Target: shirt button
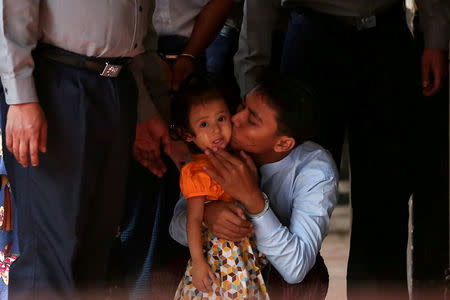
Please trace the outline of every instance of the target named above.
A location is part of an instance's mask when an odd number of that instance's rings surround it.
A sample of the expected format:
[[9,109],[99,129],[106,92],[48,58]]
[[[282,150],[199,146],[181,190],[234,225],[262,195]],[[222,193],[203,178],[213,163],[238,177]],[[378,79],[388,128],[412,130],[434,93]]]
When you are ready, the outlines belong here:
[[139,11],[142,12],[142,6],[139,6]]

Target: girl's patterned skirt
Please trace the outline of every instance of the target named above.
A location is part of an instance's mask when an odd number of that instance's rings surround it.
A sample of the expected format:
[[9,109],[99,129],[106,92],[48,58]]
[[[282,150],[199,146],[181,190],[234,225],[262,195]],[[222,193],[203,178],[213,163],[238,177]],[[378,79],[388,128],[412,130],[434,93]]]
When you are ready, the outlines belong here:
[[257,251],[254,237],[248,238],[240,242],[233,242],[218,238],[211,233],[205,228],[203,232],[203,246],[205,257],[215,275],[215,279],[212,285],[213,292],[206,294],[195,288],[192,282],[192,261],[189,260],[186,271],[177,289],[174,299],[192,300],[209,299],[269,299],[261,272],[262,268],[267,264],[265,256]]

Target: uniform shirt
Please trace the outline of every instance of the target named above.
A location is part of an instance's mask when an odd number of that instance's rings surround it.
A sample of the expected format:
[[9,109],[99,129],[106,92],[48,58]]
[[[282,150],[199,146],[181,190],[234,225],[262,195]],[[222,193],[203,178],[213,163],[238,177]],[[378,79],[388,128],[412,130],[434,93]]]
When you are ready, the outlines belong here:
[[242,23],[243,13],[243,5],[244,1],[242,0],[234,0],[233,2],[233,6],[230,14],[225,23],[225,25],[226,25],[240,31]]
[[[281,0],[282,6],[291,6],[300,5],[303,7],[309,8],[322,13],[340,16],[346,16],[365,17],[375,15],[387,10],[397,3],[406,1],[394,0],[365,0],[367,1],[354,0]],[[448,17],[444,11],[450,9],[449,0],[416,0],[425,36],[425,48],[448,49],[449,33],[449,22]]]
[[[266,164],[260,167],[260,188],[269,196],[270,208],[264,215],[252,220],[255,230],[257,247],[267,258],[288,283],[298,283],[302,280],[314,264],[322,243],[328,232],[331,214],[337,201],[338,193],[337,187],[338,181],[338,173],[332,158],[328,152],[318,145],[312,142],[306,142],[296,147],[286,158],[277,162]],[[172,237],[181,244],[187,245],[186,222],[186,200],[181,197],[176,206],[169,230]]]
[[[0,2],[1,13],[0,18],[1,31],[0,36],[0,74],[5,93],[7,104],[17,104],[38,101],[33,78],[34,63],[31,52],[36,46],[38,41],[50,44],[69,51],[84,55],[96,57],[133,57],[144,51],[143,40],[149,31],[150,15],[153,10],[152,0],[126,0],[122,1],[94,0],[4,0]],[[140,97],[147,92],[139,87]]]
[[194,27],[196,18],[206,4],[208,4],[209,0],[155,0],[155,12],[153,16],[153,25],[158,36],[173,35],[177,35],[189,38]]
[[[234,58],[235,73],[243,96],[256,86],[256,81],[264,68],[268,66],[270,62],[272,42],[272,34],[277,18],[277,12],[280,0],[245,0],[244,7],[244,14],[239,41],[239,48]],[[425,47],[435,49],[449,49],[450,23],[448,16],[450,9],[450,0],[416,0],[420,17],[422,29],[424,33]],[[375,15],[380,13],[401,0],[285,0],[281,0],[282,6],[293,7],[299,6],[330,15],[364,17]]]

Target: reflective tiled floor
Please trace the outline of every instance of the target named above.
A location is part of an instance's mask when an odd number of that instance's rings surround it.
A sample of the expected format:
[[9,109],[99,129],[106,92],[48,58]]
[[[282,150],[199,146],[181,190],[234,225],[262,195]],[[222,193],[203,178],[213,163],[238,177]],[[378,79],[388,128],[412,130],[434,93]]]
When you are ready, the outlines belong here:
[[335,209],[332,216],[331,221],[329,234],[324,241],[322,246],[321,253],[327,267],[329,275],[329,286],[326,300],[341,300],[346,299],[346,272],[348,256],[350,235],[350,210],[349,205],[338,205]]

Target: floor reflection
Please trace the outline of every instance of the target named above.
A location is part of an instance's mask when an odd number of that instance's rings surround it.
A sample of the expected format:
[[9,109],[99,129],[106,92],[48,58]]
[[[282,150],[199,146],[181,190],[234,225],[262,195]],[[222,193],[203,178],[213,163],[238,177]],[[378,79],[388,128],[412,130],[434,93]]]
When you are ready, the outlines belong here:
[[272,299],[280,299],[293,300],[295,299],[304,300],[308,299],[321,300],[325,299],[328,291],[329,283],[329,274],[323,258],[319,255],[314,266],[306,276],[302,282],[298,284],[289,284],[284,281],[281,276],[276,270],[272,268],[267,282],[269,295]]
[[346,286],[346,273],[349,249],[350,237],[350,224],[351,220],[350,213],[350,208],[348,204],[341,204],[336,207],[330,221],[330,230],[322,245],[321,254],[325,262],[328,269],[330,279],[329,284],[329,291],[326,300],[343,300],[347,299]]
[[[273,267],[265,272],[265,279],[267,286],[270,299],[303,300],[309,299],[320,300],[325,299],[328,291],[329,281],[328,271],[323,258],[319,255],[314,266],[301,283],[297,284],[289,284],[284,281],[279,273]],[[149,297],[153,299],[173,299],[176,289],[185,269],[179,266],[185,266],[189,257],[186,252],[180,254],[169,263],[154,270],[152,274],[152,286],[149,295],[141,295],[143,299]]]

